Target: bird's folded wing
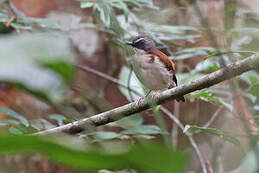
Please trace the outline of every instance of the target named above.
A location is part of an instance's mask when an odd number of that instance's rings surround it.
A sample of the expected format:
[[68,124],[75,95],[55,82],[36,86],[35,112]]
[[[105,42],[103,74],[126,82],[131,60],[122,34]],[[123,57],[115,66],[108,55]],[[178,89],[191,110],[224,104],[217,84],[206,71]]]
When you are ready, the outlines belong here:
[[167,68],[173,72],[175,75],[176,68],[175,70],[175,65],[169,57],[159,50],[158,49],[154,49],[152,52],[152,54],[153,54],[159,57],[160,60],[165,64]]

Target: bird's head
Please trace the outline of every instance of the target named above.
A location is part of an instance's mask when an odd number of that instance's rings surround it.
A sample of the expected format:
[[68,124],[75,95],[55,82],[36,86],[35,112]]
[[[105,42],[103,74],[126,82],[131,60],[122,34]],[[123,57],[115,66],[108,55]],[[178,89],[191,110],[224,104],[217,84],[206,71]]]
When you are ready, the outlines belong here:
[[155,42],[150,38],[146,36],[139,36],[135,37],[132,41],[125,43],[128,45],[130,45],[138,49],[145,50],[143,51],[151,52],[154,48],[155,50]]

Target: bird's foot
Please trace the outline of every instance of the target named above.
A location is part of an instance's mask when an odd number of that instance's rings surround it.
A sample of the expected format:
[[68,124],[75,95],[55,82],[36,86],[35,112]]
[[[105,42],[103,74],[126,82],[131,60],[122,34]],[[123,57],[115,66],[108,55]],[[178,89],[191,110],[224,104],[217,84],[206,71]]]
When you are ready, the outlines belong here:
[[139,97],[135,102],[136,102],[136,105],[138,105],[147,97],[144,96]]
[[156,91],[151,95],[151,99],[153,99],[157,96],[159,95],[160,91]]

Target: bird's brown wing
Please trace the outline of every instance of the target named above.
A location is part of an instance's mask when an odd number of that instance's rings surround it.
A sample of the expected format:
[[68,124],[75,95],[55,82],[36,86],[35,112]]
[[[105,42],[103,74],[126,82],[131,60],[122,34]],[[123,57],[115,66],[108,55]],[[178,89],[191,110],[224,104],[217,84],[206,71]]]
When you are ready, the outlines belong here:
[[156,55],[165,65],[169,70],[173,72],[174,75],[176,71],[175,66],[175,65],[169,57],[159,50],[158,49],[154,49],[153,51],[152,49],[152,54]]
[[[175,73],[176,73],[175,65],[171,59],[166,55],[164,53],[157,49],[154,49],[152,52],[152,54],[156,55],[165,65],[168,69],[168,70],[172,71],[173,75],[172,81],[173,80],[175,82],[176,86],[178,85],[177,80]],[[179,102],[181,102],[179,101],[185,102],[185,100],[184,96],[181,96],[175,99]]]

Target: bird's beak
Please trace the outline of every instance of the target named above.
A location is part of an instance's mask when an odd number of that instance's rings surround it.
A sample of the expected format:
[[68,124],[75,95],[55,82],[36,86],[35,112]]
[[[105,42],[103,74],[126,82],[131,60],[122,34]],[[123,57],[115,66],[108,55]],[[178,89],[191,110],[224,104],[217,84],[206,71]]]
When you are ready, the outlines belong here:
[[133,42],[128,41],[128,42],[125,43],[128,45],[134,46]]

